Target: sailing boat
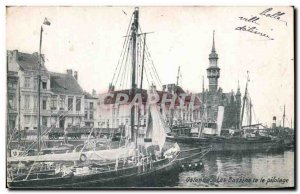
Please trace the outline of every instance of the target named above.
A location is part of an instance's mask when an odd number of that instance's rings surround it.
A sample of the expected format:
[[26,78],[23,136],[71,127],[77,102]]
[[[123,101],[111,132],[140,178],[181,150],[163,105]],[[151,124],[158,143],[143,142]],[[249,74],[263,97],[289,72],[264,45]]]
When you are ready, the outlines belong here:
[[[128,147],[124,148],[97,151],[93,150],[88,152],[81,151],[79,158],[77,153],[70,153],[46,155],[12,159],[8,159],[8,178],[7,183],[10,188],[47,188],[90,187],[93,185],[102,186],[117,186],[117,183],[124,187],[128,182],[131,187],[142,180],[153,180],[157,179],[161,176],[168,176],[179,171],[177,158],[181,148],[176,144],[168,149],[164,148],[167,127],[156,104],[151,104],[149,107],[149,116],[152,123],[148,123],[147,130],[148,144],[138,141],[138,137],[135,128],[135,106],[131,110],[131,141]],[[136,41],[139,27],[138,23],[139,9],[135,8],[133,15],[133,22],[131,26],[130,44],[129,48],[133,48],[132,55],[132,82],[131,93],[133,97],[136,93],[136,81],[135,77],[136,57]],[[31,165],[27,166],[28,161]]]
[[[141,151],[143,146],[141,144],[139,147],[140,152],[134,156],[116,158],[115,162],[105,163],[100,163],[92,160],[88,165],[84,163],[83,164],[67,166],[68,165],[64,164],[58,168],[48,161],[43,163],[33,163],[27,173],[21,173],[13,175],[11,180],[8,180],[8,184],[10,188],[32,188],[36,187],[41,188],[56,188],[79,187],[90,187],[91,185],[104,186],[116,186],[117,182],[122,186],[126,185],[125,183],[131,184],[138,183],[142,180],[158,179],[161,176],[167,176],[179,171],[177,159],[180,150],[177,144],[173,147],[162,153],[162,149],[165,142],[164,134],[164,122],[157,107],[153,106],[150,109],[150,114],[152,118],[152,122],[158,124],[149,125],[148,131],[153,142],[150,144],[153,146],[158,145],[158,154],[152,150],[145,146],[145,151]],[[158,125],[161,126],[157,133],[154,128]],[[111,154],[110,150],[106,150],[107,154]],[[33,170],[35,164],[38,170]],[[9,170],[13,165],[9,165]],[[98,157],[106,157],[102,155]]]
[[[199,128],[199,135],[196,137],[167,137],[167,140],[171,142],[176,142],[180,144],[186,144],[203,147],[211,147],[211,151],[218,152],[255,151],[260,151],[281,150],[283,147],[282,142],[284,141],[276,139],[272,139],[269,137],[263,136],[259,136],[251,137],[247,132],[246,128],[255,126],[251,124],[252,116],[251,112],[252,104],[249,99],[248,88],[249,77],[246,82],[245,93],[243,100],[242,113],[240,125],[239,129],[234,132],[239,135],[231,136],[221,136],[219,132],[217,136],[211,136],[203,137],[201,134],[203,130],[203,124]],[[242,122],[244,119],[244,113],[247,102],[249,102],[249,108],[248,117],[249,115],[248,122],[249,120],[248,126],[242,126]],[[206,114],[204,113],[207,112],[203,110],[202,121],[205,121]]]

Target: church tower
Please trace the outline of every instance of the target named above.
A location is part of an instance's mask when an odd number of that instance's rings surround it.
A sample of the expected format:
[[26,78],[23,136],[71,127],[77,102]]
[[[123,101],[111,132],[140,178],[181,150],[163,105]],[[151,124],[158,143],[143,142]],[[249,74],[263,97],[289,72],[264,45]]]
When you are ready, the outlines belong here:
[[209,66],[207,69],[207,77],[209,80],[209,92],[214,93],[217,91],[218,87],[218,79],[220,76],[220,68],[219,68],[217,63],[218,59],[218,54],[216,53],[215,46],[214,36],[215,32],[213,30],[213,43],[211,52],[209,55]]

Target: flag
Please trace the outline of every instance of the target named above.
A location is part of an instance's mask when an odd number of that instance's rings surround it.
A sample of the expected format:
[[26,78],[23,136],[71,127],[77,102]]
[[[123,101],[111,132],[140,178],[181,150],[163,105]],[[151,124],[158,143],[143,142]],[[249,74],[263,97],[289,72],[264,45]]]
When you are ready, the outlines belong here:
[[45,25],[49,25],[49,27],[51,23],[49,22],[47,18],[45,18],[43,24]]

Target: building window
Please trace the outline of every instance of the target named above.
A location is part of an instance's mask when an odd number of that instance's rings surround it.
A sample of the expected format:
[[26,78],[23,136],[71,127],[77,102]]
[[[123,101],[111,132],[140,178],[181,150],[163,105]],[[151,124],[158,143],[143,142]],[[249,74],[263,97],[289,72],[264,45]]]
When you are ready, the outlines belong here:
[[32,116],[32,121],[34,124],[38,123],[37,116]]
[[24,87],[26,88],[30,88],[30,77],[25,77]]
[[42,117],[42,126],[47,127],[47,117]]
[[9,121],[8,125],[9,129],[14,129],[16,124],[16,116],[12,115],[9,115]]
[[16,89],[17,85],[18,84],[14,81],[9,81],[8,84],[8,88],[12,89]]
[[146,125],[147,119],[144,119],[144,125]]
[[48,100],[44,99],[43,98],[42,105],[43,110],[46,110],[47,108],[47,101]]
[[57,106],[57,96],[52,96],[51,99],[51,110],[56,110]]
[[24,98],[24,109],[29,109],[30,105],[30,96],[29,95],[25,95]]
[[81,109],[81,98],[76,98],[76,111],[80,111]]
[[33,85],[35,90],[39,89],[38,88],[38,78],[34,78],[34,84]]
[[90,111],[90,119],[94,119],[93,111]]
[[33,108],[33,110],[36,111],[37,109],[37,107],[38,99],[36,95],[32,97],[34,97]]
[[126,119],[125,122],[126,125],[128,125],[128,119]]
[[92,102],[90,102],[90,109],[93,109],[94,107],[94,103]]
[[30,116],[26,116],[28,115],[24,116],[24,120],[25,124],[29,124],[30,122]]
[[117,118],[119,115],[119,111],[120,107],[118,105],[117,112]]
[[85,111],[85,119],[88,119],[88,111]]
[[64,110],[65,104],[65,96],[61,95],[60,98],[60,102],[59,107],[60,105],[60,110]]
[[69,97],[68,100],[68,109],[69,111],[73,111],[73,97]]
[[8,103],[9,109],[15,109],[16,108],[15,105],[14,96],[10,96],[12,95],[8,96]]
[[42,88],[46,90],[47,88],[47,82],[42,82]]

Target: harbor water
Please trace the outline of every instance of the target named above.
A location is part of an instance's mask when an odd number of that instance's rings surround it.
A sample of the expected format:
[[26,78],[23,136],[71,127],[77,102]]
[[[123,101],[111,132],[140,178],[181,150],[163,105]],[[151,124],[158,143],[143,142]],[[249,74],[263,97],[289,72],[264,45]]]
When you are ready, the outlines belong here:
[[241,153],[210,153],[203,158],[204,168],[199,171],[189,171],[181,172],[178,176],[177,182],[168,186],[195,188],[199,187],[210,188],[222,188],[226,187],[235,188],[233,187],[240,188],[244,187],[247,188],[251,187],[254,188],[259,188],[294,187],[294,153],[293,149],[288,151],[263,153],[249,153],[245,152]]

